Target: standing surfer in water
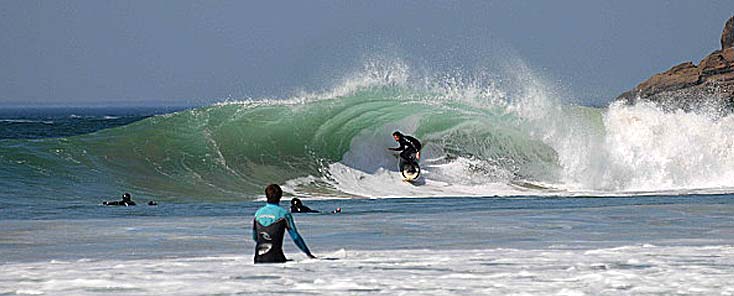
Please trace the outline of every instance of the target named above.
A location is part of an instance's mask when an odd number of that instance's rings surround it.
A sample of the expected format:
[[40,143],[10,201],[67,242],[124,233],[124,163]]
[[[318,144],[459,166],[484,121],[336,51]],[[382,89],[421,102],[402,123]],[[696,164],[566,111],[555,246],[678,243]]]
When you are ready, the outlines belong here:
[[395,148],[388,148],[389,150],[396,151],[402,151],[400,154],[401,159],[408,163],[417,165],[417,162],[420,158],[420,151],[422,147],[421,143],[415,138],[411,136],[407,136],[398,131],[392,133],[393,139],[401,145]]
[[256,243],[254,263],[282,263],[288,261],[283,253],[282,246],[284,235],[286,229],[296,245],[302,251],[310,258],[316,258],[307,247],[305,242],[298,232],[291,214],[279,205],[280,200],[282,196],[282,190],[277,184],[271,184],[266,187],[265,193],[267,200],[267,204],[256,212],[253,224],[252,238]]

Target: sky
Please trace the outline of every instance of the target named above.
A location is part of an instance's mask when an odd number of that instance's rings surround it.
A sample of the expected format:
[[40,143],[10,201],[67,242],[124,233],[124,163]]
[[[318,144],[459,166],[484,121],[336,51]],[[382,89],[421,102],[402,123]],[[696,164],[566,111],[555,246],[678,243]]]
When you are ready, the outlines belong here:
[[686,61],[698,62],[709,53],[719,48],[721,31],[726,20],[734,14],[734,0],[689,1],[597,1],[593,0],[563,1],[184,1],[26,1],[4,0],[0,5],[0,107],[9,106],[202,105],[229,99],[286,97],[299,91],[322,89],[343,78],[364,63],[364,56],[386,56],[437,69],[475,68],[506,58],[508,52],[551,82],[561,87],[577,102],[587,105],[603,105],[650,76]]

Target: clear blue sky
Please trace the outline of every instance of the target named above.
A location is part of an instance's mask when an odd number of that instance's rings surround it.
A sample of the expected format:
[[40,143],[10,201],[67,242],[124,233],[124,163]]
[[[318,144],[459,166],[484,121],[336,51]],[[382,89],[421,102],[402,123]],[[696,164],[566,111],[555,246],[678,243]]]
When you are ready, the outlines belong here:
[[535,70],[567,89],[586,104],[603,104],[653,74],[688,60],[698,61],[719,46],[719,39],[724,22],[734,13],[734,1],[588,1],[283,1],[25,1],[5,0],[0,3],[0,106],[24,104],[49,105],[90,105],[121,104],[174,105],[201,104],[227,98],[283,96],[298,90],[319,89],[348,73],[366,55],[379,55],[388,47],[391,55],[448,68],[478,65],[494,58],[498,47],[511,51]]

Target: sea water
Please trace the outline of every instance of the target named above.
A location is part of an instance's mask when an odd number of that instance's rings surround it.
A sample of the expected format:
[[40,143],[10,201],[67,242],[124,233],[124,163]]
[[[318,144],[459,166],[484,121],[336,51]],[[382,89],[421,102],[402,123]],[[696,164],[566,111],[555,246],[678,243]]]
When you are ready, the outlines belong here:
[[[449,78],[422,87],[399,62],[369,70],[329,91],[276,100],[244,100],[176,110],[122,109],[29,110],[17,109],[0,111],[0,295],[88,295],[343,294],[506,295],[734,295],[734,153],[734,116],[664,111],[648,104],[595,108],[562,104],[531,75],[518,89]],[[284,242],[288,264],[253,265],[252,215],[263,203],[263,188],[270,183],[281,184],[286,193],[282,205],[295,195],[321,213],[295,215],[297,227],[318,259],[308,259],[290,242]],[[389,135],[397,129],[423,140],[421,182],[402,183],[395,156],[385,149],[396,145]],[[105,207],[100,202],[119,199],[122,192],[131,192],[138,207]],[[145,205],[154,199],[159,206]],[[340,214],[329,213],[340,206]]]
[[[1,240],[0,292],[4,294],[128,295],[297,294],[426,294],[437,295],[522,294],[545,295],[731,295],[734,291],[731,280],[734,269],[734,195],[688,195],[684,196],[610,197],[555,197],[378,199],[314,200],[306,203],[323,213],[294,215],[298,228],[318,260],[308,259],[289,241],[284,243],[287,256],[294,261],[283,264],[253,265],[254,243],[251,238],[252,214],[263,202],[200,204],[162,204],[158,206],[108,207],[93,205],[70,207],[45,206],[48,215],[28,216],[14,213],[2,220]],[[339,215],[327,212],[337,207],[344,209]]]

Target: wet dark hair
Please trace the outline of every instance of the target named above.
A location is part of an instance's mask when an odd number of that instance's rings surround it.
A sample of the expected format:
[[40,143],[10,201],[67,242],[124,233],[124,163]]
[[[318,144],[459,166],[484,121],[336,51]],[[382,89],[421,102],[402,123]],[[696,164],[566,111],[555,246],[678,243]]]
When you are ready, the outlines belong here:
[[271,184],[266,187],[265,192],[266,197],[268,203],[277,204],[279,203],[282,196],[282,190],[279,185],[275,184]]
[[292,198],[291,200],[291,204],[294,205],[298,205],[302,204],[301,200],[298,198]]
[[396,131],[392,133],[393,136],[397,136],[401,138],[403,137],[403,134],[401,132],[397,131]]
[[128,192],[124,193],[123,192],[122,198],[123,200],[127,200],[127,201],[131,200],[131,196],[130,193],[126,193]]

